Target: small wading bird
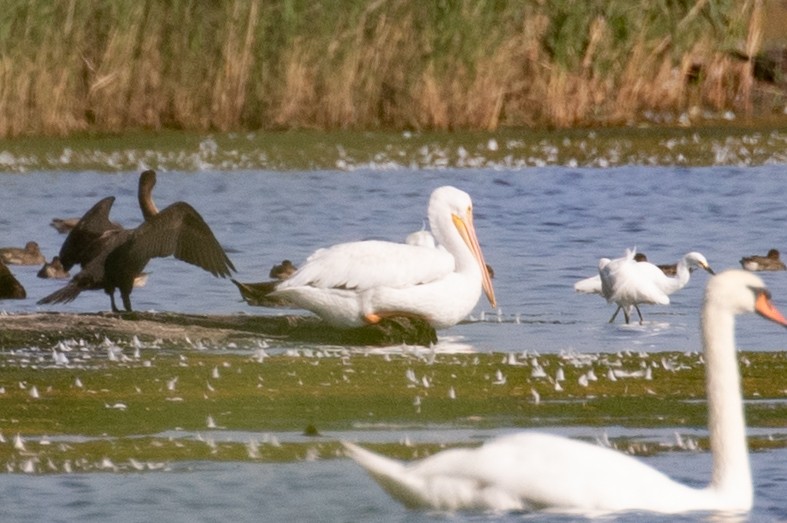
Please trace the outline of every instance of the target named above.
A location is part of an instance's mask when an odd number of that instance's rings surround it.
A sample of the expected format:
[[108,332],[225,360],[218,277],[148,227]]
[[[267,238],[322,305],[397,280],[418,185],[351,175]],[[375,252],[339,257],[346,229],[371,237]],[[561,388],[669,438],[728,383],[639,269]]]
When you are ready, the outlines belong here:
[[[602,295],[602,283],[600,274],[595,275],[578,281],[574,284],[575,291],[581,293]],[[644,253],[638,252],[634,254],[634,260],[638,262],[648,262],[647,257]],[[668,275],[674,275],[676,271],[672,270],[671,274],[664,269],[665,265],[658,265],[659,268]],[[599,261],[599,266],[604,265],[611,260],[608,258],[601,258]],[[622,306],[618,306],[613,316],[616,317]],[[630,314],[630,307],[628,311]]]
[[591,516],[620,511],[650,511],[664,513],[699,511],[747,512],[752,508],[753,489],[734,336],[736,314],[756,312],[765,318],[785,326],[787,321],[773,305],[761,279],[746,271],[732,270],[711,278],[706,289],[701,316],[701,326],[707,386],[708,431],[712,458],[711,480],[706,488],[695,488],[679,483],[637,459],[606,447],[554,435],[534,432],[520,433],[494,439],[477,448],[447,450],[416,462],[402,463],[371,452],[351,443],[344,443],[348,453],[387,493],[408,507],[455,511],[460,510],[528,511],[545,510]]
[[14,265],[39,265],[45,263],[45,258],[41,252],[38,244],[34,241],[28,241],[24,248],[10,247],[0,248],[0,260],[7,264]]
[[0,299],[22,299],[26,298],[26,291],[19,281],[14,277],[10,270],[0,258]]
[[666,276],[662,270],[652,263],[635,261],[635,251],[627,250],[626,256],[612,260],[601,259],[599,263],[599,273],[602,283],[602,295],[606,298],[608,303],[615,303],[619,306],[608,322],[613,323],[619,311],[623,310],[625,322],[629,324],[631,307],[635,308],[642,324],[643,318],[638,305],[642,303],[666,305],[670,303],[669,295],[681,289],[689,282],[691,271],[695,268],[701,268],[712,274],[714,274],[704,256],[697,252],[689,252],[677,264],[675,277]]
[[[600,274],[595,275],[578,281],[573,285],[576,292],[590,294],[602,294],[602,284]],[[638,252],[634,255],[634,260],[638,262],[648,262],[647,257],[644,253]],[[610,259],[608,258],[601,258],[598,264],[607,263]]]
[[234,267],[207,224],[195,209],[185,202],[176,202],[159,212],[152,199],[152,190],[156,180],[155,171],[147,170],[140,175],[138,196],[144,222],[135,229],[125,229],[109,221],[109,213],[115,197],[108,197],[101,200],[83,216],[66,239],[60,251],[60,259],[66,271],[76,264],[80,264],[82,268],[64,288],[40,300],[39,304],[70,302],[84,290],[94,290],[103,289],[110,297],[113,312],[119,312],[114,299],[114,291],[119,289],[125,311],[132,311],[130,296],[135,281],[151,258],[174,255],[178,259],[197,266],[218,277],[229,276]]
[[492,305],[496,307],[493,288],[474,229],[471,198],[464,192],[449,185],[433,190],[428,207],[429,221],[432,233],[442,248],[373,240],[344,243],[318,250],[290,277],[271,286],[270,298],[312,311],[334,327],[349,328],[373,324],[388,316],[412,316],[423,319],[436,329],[449,327],[464,319],[476,305],[483,289]]
[[747,257],[743,257],[740,261],[741,266],[746,270],[755,271],[779,271],[786,270],[787,268],[784,263],[780,260],[780,252],[776,249],[770,249],[766,256],[761,256],[755,255]]

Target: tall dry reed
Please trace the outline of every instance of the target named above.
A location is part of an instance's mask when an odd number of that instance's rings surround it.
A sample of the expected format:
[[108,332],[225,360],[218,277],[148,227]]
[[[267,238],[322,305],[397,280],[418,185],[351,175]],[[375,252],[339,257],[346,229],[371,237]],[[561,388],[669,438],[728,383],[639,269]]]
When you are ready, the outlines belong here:
[[502,126],[543,126],[608,125],[636,121],[644,111],[681,112],[693,106],[750,111],[751,64],[727,53],[736,46],[752,56],[758,49],[763,0],[732,1],[607,0],[603,2],[554,1],[424,2],[409,0],[229,0],[223,3],[188,0],[118,2],[114,0],[42,2],[34,0],[8,0],[0,13],[0,137],[172,128],[200,131],[219,130],[308,128],[325,129],[495,129]]

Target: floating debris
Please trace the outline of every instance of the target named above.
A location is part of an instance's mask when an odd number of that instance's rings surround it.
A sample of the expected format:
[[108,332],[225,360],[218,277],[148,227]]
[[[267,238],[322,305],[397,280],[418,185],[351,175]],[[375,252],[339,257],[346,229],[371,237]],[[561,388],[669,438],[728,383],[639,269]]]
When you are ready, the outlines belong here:
[[22,452],[26,452],[25,442],[24,441],[20,434],[17,433],[15,437],[14,436],[13,446],[15,450]]

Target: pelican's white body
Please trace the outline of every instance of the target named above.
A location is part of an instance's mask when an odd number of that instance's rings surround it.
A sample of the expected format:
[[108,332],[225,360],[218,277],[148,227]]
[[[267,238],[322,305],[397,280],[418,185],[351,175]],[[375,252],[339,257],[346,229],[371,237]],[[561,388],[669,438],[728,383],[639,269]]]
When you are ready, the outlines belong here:
[[477,303],[482,291],[480,270],[473,271],[473,267],[468,268],[470,275],[455,273],[455,258],[447,251],[426,246],[418,246],[380,241],[364,241],[339,244],[315,252],[293,276],[278,286],[275,293],[315,313],[330,324],[341,327],[356,327],[366,324],[365,315],[383,311],[393,311],[421,316],[437,329],[454,325],[469,315]]
[[[370,315],[402,314],[422,317],[437,329],[450,327],[465,318],[475,307],[489,277],[480,268],[485,266],[480,250],[475,251],[458,231],[457,221],[461,221],[477,247],[472,221],[472,205],[469,195],[455,188],[446,186],[433,191],[429,206],[429,219],[434,241],[416,245],[382,241],[364,241],[345,243],[316,251],[298,271],[278,285],[272,296],[279,296],[296,305],[314,312],[327,322],[337,327],[356,327],[368,324]],[[433,248],[436,239],[441,248]]]

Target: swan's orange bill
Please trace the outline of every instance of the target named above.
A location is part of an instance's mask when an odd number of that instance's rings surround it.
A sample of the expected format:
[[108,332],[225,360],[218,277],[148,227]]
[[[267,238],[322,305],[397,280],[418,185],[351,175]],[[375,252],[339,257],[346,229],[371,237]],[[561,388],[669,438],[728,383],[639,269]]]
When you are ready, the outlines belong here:
[[787,327],[787,320],[775,306],[773,305],[767,292],[760,292],[757,296],[755,306],[756,312],[765,318]]

